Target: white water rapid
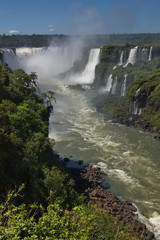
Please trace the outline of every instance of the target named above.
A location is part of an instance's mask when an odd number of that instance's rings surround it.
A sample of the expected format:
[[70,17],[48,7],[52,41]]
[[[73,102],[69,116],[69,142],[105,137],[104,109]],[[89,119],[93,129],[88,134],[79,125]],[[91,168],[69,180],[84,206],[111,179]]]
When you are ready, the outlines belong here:
[[[32,55],[28,55],[20,64],[28,73],[36,71],[39,77],[38,81],[41,91],[53,90],[55,92],[56,104],[54,102],[54,113],[50,118],[50,126],[49,137],[57,140],[54,148],[60,155],[68,157],[73,156],[73,159],[81,160],[82,159],[89,163],[102,168],[107,174],[107,181],[111,186],[111,191],[115,193],[121,200],[131,200],[138,209],[140,220],[147,224],[148,228],[154,232],[157,236],[160,232],[160,160],[159,162],[160,150],[159,143],[152,138],[151,134],[140,130],[127,127],[112,123],[104,119],[103,115],[97,112],[92,100],[96,93],[94,89],[83,89],[74,86],[77,84],[92,83],[94,78],[94,71],[99,58],[99,49],[91,50],[85,69],[77,74],[67,75],[60,78],[59,73],[64,73],[67,69],[71,68],[73,64],[76,60],[81,58],[81,51],[80,47],[69,46],[63,50],[57,47],[49,48],[45,51],[36,53]],[[127,63],[134,63],[137,49],[137,47],[131,50]],[[107,88],[110,92],[113,79],[110,74]],[[125,92],[125,82],[123,92]]]

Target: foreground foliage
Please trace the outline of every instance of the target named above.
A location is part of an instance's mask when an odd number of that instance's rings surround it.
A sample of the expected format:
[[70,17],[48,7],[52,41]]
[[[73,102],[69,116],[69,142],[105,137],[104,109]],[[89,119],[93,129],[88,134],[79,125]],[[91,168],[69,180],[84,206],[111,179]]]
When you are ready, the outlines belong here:
[[[53,154],[52,149],[53,144],[48,137],[49,116],[52,109],[53,92],[49,92],[40,96],[36,95],[36,74],[34,73],[27,75],[23,70],[19,69],[13,72],[7,65],[0,66],[0,239],[6,240],[13,239],[35,239],[84,239],[82,240],[99,239],[117,240],[119,239],[128,240],[135,239],[131,230],[126,226],[120,225],[118,226],[114,224],[114,219],[110,216],[102,211],[101,207],[92,205],[85,197],[74,190],[74,182],[67,173],[67,170],[58,162]],[[44,105],[45,101],[46,107]]]
[[[9,193],[7,198],[5,202],[0,205],[0,239],[6,240],[13,239],[17,240],[18,239],[58,239],[68,239],[72,240],[77,239],[81,239],[86,240],[95,239],[121,240],[119,239],[128,240],[133,240],[136,238],[130,236],[132,235],[126,232],[128,229],[122,225],[116,226],[114,224],[113,217],[99,211],[96,206],[90,204],[82,203],[72,208],[71,210],[65,209],[62,206],[61,200],[56,200],[48,205],[47,209],[45,210],[42,205],[35,204],[31,204],[27,207],[23,204],[16,206],[12,203],[13,199],[17,197],[24,186],[22,186],[17,192],[13,191]],[[139,240],[143,238],[141,237]]]

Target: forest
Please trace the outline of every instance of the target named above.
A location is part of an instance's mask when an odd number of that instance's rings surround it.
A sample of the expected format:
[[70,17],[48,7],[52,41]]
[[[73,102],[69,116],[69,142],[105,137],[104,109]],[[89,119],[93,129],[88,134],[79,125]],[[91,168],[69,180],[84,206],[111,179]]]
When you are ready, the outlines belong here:
[[158,33],[141,33],[137,34],[106,34],[86,35],[82,36],[84,37],[77,35],[72,35],[74,36],[60,34],[50,35],[45,34],[45,35],[38,34],[26,35],[0,35],[0,48],[6,48],[27,47],[44,47],[49,46],[51,42],[53,42],[57,45],[64,43],[72,37],[81,39],[82,38],[85,42],[87,46],[87,44],[94,47],[99,47],[106,44],[124,44],[128,43],[133,44],[153,44],[155,43],[160,44],[160,34]]

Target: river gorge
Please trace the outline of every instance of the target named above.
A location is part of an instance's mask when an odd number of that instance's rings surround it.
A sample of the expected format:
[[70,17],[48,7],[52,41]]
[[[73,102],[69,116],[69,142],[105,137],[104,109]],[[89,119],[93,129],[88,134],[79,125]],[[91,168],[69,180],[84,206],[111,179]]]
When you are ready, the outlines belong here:
[[[84,65],[77,72],[73,67],[76,61],[81,61],[83,44],[75,42],[63,47],[54,46],[47,48],[17,48],[14,53],[13,50],[3,50],[3,55],[4,61],[8,63],[11,68],[23,68],[27,73],[36,72],[38,75],[38,84],[39,92],[54,91],[56,102],[53,101],[54,111],[51,115],[49,137],[55,139],[54,150],[64,157],[69,157],[76,160],[83,160],[87,163],[100,168],[106,173],[106,181],[110,186],[110,190],[122,200],[130,200],[137,208],[140,221],[144,222],[151,231],[156,235],[160,234],[160,163],[159,159],[160,153],[160,149],[159,142],[154,140],[152,134],[143,131],[142,129],[129,127],[114,123],[108,119],[106,119],[102,113],[97,112],[93,99],[102,94],[110,92],[114,95],[116,93],[122,96],[126,96],[127,86],[127,73],[123,73],[123,80],[117,89],[116,76],[112,77],[112,70],[115,70],[119,66],[126,68],[129,63],[132,64],[136,63],[135,56],[138,47],[131,47],[130,52],[119,50],[118,63],[110,67],[110,70],[104,78],[107,82],[101,81],[96,77],[95,69],[100,60],[101,48],[92,48],[86,52],[87,57]],[[144,60],[151,61],[152,47],[145,48],[141,48],[141,52],[136,55]],[[140,112],[140,109],[136,105],[134,111]]]

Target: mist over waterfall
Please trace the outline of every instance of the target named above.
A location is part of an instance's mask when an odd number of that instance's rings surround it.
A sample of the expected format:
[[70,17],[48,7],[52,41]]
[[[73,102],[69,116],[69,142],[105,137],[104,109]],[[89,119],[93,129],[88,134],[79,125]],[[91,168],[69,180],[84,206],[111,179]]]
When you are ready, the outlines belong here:
[[19,65],[19,63],[18,59],[15,54],[15,52],[11,49],[6,49],[3,54],[3,61],[9,65],[12,69],[16,69]]
[[[112,123],[104,118],[102,114],[98,113],[92,101],[98,91],[92,87],[95,76],[95,69],[100,60],[100,48],[93,48],[88,51],[84,51],[85,47],[84,42],[80,41],[72,41],[62,46],[57,46],[54,44],[47,48],[32,49],[30,48],[16,49],[17,52],[9,51],[4,54],[5,62],[15,69],[20,67],[24,69],[27,73],[34,72],[38,73],[38,83],[42,92],[50,90],[55,92],[56,103],[53,102],[54,108],[54,112],[50,118],[50,128],[49,137],[57,140],[54,149],[61,155],[67,157],[72,156],[73,159],[81,160],[82,159],[91,164],[100,167],[107,175],[107,181],[111,186],[111,190],[122,200],[130,200],[135,204],[138,209],[140,218],[153,231],[157,223],[157,217],[159,220],[159,201],[160,197],[159,186],[160,179],[159,148],[159,143],[155,141],[149,133]],[[134,64],[137,59],[138,46],[130,49],[127,60],[125,57],[125,51],[121,50],[115,67],[121,67],[124,71],[129,63]],[[119,83],[118,78],[111,73],[105,76],[106,85],[104,87],[105,91],[116,94],[116,90]],[[125,97],[128,78],[127,74],[122,74],[122,84],[120,87],[120,95]],[[74,67],[77,62],[80,64],[85,62],[85,66],[75,72]],[[150,51],[142,50],[144,55],[147,51],[147,60],[151,59],[152,48]],[[111,70],[115,70],[113,64]],[[135,104],[134,111],[137,108]],[[88,56],[84,57],[84,53]]]

